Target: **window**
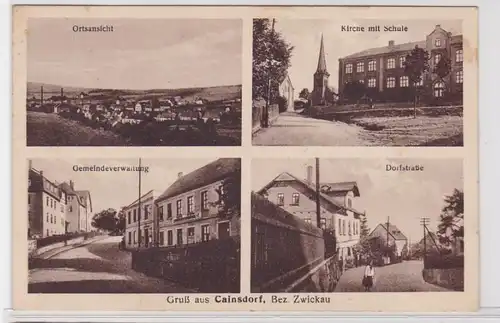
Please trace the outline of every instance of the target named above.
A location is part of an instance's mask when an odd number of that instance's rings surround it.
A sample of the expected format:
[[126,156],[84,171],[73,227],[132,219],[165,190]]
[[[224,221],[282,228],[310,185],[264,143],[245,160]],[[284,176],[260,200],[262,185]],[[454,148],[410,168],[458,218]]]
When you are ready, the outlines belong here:
[[438,64],[441,59],[441,54],[437,53],[436,55],[435,53],[434,59],[434,63],[437,64]]
[[190,227],[188,228],[187,229],[187,244],[194,243],[195,235],[195,229],[194,227]]
[[423,75],[421,76],[419,81],[415,83],[415,87],[416,86],[418,87],[423,86],[423,81],[424,77]]
[[395,58],[389,58],[387,61],[387,69],[394,69],[395,67]]
[[364,62],[360,62],[358,63],[357,63],[356,67],[356,71],[359,73],[364,72]]
[[369,78],[368,81],[368,87],[371,88],[375,88],[376,86],[376,78]]
[[311,224],[311,218],[305,218],[304,221],[309,224]]
[[163,206],[164,205],[158,207],[158,213],[159,219],[160,221],[164,221],[164,215]]
[[[129,231],[128,234],[128,244],[130,245],[132,241],[131,242],[132,238],[132,234],[131,236],[132,232]],[[130,220],[130,216],[129,214],[129,218]]]
[[350,198],[348,198],[347,203],[349,208],[352,208],[352,199]]
[[53,221],[53,216],[51,213],[50,218],[50,222],[52,225]]
[[47,212],[46,218],[46,222],[49,222],[49,215]]
[[28,204],[31,204],[31,197],[32,196],[28,195]]
[[345,69],[346,73],[352,73],[353,65],[351,64],[346,64]]
[[388,77],[386,81],[387,83],[387,88],[394,88],[395,86],[395,77]]
[[225,222],[220,222],[219,221],[217,231],[218,229],[218,239],[226,239],[230,237],[230,232],[229,221],[223,221]]
[[434,90],[433,92],[435,97],[443,97],[444,95],[444,91],[445,87],[443,81],[442,83],[441,81],[434,84]]
[[372,60],[368,62],[368,71],[376,71],[376,61],[374,60]]
[[49,206],[49,197],[46,197],[46,205]]
[[171,219],[172,217],[172,205],[173,204],[169,203],[167,205],[167,219]]
[[364,79],[362,79],[358,81],[359,83],[364,84],[364,82],[365,84]]
[[348,235],[351,236],[352,234],[352,230],[351,221],[348,221]]
[[463,82],[463,71],[457,71],[455,76],[456,78],[456,83],[458,84],[462,84]]
[[292,204],[295,205],[299,205],[299,193],[293,193],[292,196]]
[[201,200],[202,210],[208,210],[208,191],[205,191],[201,192]]
[[170,229],[167,233],[167,245],[169,246],[173,245],[173,231],[171,230]]
[[202,237],[201,237],[203,242],[211,240],[210,239],[210,229],[209,225],[202,225],[201,227],[202,233]]
[[193,196],[189,196],[187,199],[187,212],[188,214],[192,214],[194,211],[194,198]]
[[69,207],[69,212],[72,212],[73,210],[71,204]]
[[159,237],[159,245],[162,246],[163,246],[165,241],[164,240],[164,231],[161,231]]
[[342,220],[342,229],[343,235],[346,235],[346,221],[344,220]]
[[342,221],[340,218],[338,221],[338,229],[339,235],[342,235]]
[[320,225],[321,229],[325,230],[326,228],[326,218],[321,218],[320,221]]
[[176,212],[177,218],[181,218],[182,216],[182,200],[177,200],[176,203]]
[[277,196],[277,204],[281,206],[284,205],[284,194],[282,193],[278,193]]
[[463,62],[463,49],[460,49],[456,51],[455,61],[458,62]]
[[183,230],[181,229],[177,229],[177,245],[182,245],[183,243]]
[[401,56],[399,59],[399,66],[400,68],[404,68],[405,67],[405,63],[404,65],[406,58],[405,56]]
[[135,208],[133,211],[133,222],[136,222],[137,220],[137,212]]
[[409,80],[408,76],[403,76],[401,77],[400,78],[400,87],[408,87],[409,85]]
[[436,40],[435,38],[435,47],[441,47],[441,39],[437,38]]

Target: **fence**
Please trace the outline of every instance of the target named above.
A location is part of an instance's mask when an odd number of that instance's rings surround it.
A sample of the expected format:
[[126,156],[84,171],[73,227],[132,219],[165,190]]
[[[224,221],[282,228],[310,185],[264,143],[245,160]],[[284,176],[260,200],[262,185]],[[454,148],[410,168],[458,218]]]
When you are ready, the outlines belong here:
[[[275,292],[282,291],[301,278],[312,275],[324,265],[325,254],[331,255],[330,248],[332,243],[325,243],[325,236],[322,230],[309,224],[275,205],[260,195],[252,193],[252,243],[251,278],[252,292]],[[335,256],[326,259],[336,259]]]
[[[252,108],[252,128],[254,132],[261,128],[262,121],[263,119],[263,115],[266,104],[265,100],[254,100]],[[269,112],[269,124],[273,123],[279,115],[279,107],[277,104],[269,105],[268,114]]]
[[170,280],[181,284],[186,287],[191,288],[199,292],[206,293],[237,293],[240,289],[240,243],[239,239],[229,238],[228,239],[207,241],[189,245],[178,246],[163,248],[154,248],[132,251],[132,268],[147,275]]

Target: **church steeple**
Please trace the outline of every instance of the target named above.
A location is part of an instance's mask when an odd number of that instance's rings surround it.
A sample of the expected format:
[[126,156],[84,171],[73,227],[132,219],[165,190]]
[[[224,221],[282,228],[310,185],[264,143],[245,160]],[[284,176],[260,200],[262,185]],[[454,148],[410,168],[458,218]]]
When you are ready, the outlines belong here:
[[325,56],[323,38],[323,33],[321,36],[320,52],[319,53],[318,63],[316,73],[321,73],[328,74],[326,64],[326,60]]

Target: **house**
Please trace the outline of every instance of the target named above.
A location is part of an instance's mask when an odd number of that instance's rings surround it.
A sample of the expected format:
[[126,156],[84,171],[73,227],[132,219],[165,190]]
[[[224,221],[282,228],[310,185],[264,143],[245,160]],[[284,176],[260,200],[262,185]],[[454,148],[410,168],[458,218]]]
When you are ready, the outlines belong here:
[[381,239],[381,242],[387,246],[395,246],[395,256],[399,258],[403,256],[408,250],[408,239],[395,225],[391,224],[383,223],[385,224],[378,224],[367,237],[372,238],[377,238]]
[[71,179],[68,183],[64,182],[58,186],[67,196],[66,211],[66,218],[68,222],[67,232],[87,232],[91,231],[92,211],[92,206],[90,198],[90,192],[86,191],[76,191],[74,187],[74,183]]
[[285,98],[287,106],[286,107],[286,111],[294,111],[294,88],[288,73],[286,73],[286,75],[280,80],[278,88],[279,96]]
[[147,248],[154,246],[155,228],[158,226],[154,223],[157,218],[157,209],[154,202],[159,195],[159,192],[151,190],[140,197],[127,206],[123,207],[123,212],[125,215],[125,244],[126,248],[131,248],[133,249],[141,247]]
[[[460,99],[463,88],[463,35],[454,35],[443,29],[440,25],[436,25],[434,29],[421,41],[398,44],[391,40],[386,46],[366,49],[339,59],[339,71],[338,90],[342,94],[347,83],[356,81],[365,84],[371,97],[380,98],[390,102],[402,101],[403,97],[399,94],[401,89],[410,89],[416,86],[422,88],[426,95],[438,100],[444,98],[446,91],[452,95],[458,94]],[[410,84],[408,77],[404,72],[404,63],[406,56],[417,46],[429,52],[430,58],[430,71],[423,76],[423,80],[418,84]],[[441,59],[446,56],[451,64],[451,73],[442,80],[432,72]]]
[[218,202],[220,197],[218,192],[222,187],[223,181],[227,178],[235,175],[240,176],[240,159],[230,158],[221,158],[186,175],[179,173],[177,180],[162,193],[155,202],[158,209],[159,241],[159,246],[168,246],[201,243],[215,239],[228,239],[240,236],[240,214],[222,214]]
[[269,200],[295,216],[314,226],[322,228],[324,230],[334,230],[338,254],[341,259],[351,259],[354,257],[353,252],[353,247],[359,242],[360,234],[360,224],[359,220],[362,213],[358,211],[354,208],[354,200],[361,195],[355,182],[329,183],[320,183],[320,207],[321,215],[319,227],[317,221],[316,198],[316,189],[312,177],[312,168],[310,165],[307,169],[307,175],[306,180],[302,180],[287,172],[282,173],[262,188],[257,193],[264,196]]
[[65,193],[60,190],[55,182],[51,181],[44,176],[43,172],[33,168],[30,160],[29,163],[28,188],[28,235],[42,238],[54,235],[66,234],[66,215],[65,211],[66,199]]

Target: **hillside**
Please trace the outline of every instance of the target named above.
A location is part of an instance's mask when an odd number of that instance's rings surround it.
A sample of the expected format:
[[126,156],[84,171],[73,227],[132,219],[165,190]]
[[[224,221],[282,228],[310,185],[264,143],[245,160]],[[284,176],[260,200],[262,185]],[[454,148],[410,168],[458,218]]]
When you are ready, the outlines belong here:
[[[192,98],[202,98],[210,101],[227,100],[241,98],[241,85],[227,85],[221,86],[194,88],[164,89],[139,90],[123,89],[101,89],[91,88],[69,87],[64,87],[64,93],[67,95],[76,95],[83,92],[93,95],[101,95],[118,96],[126,98],[135,98],[139,97],[140,99],[147,98],[167,96],[181,96],[187,99]],[[33,82],[27,82],[27,89],[28,97],[39,97],[41,85],[44,87],[44,92],[47,96],[58,95],[62,86],[58,85],[48,84]]]

